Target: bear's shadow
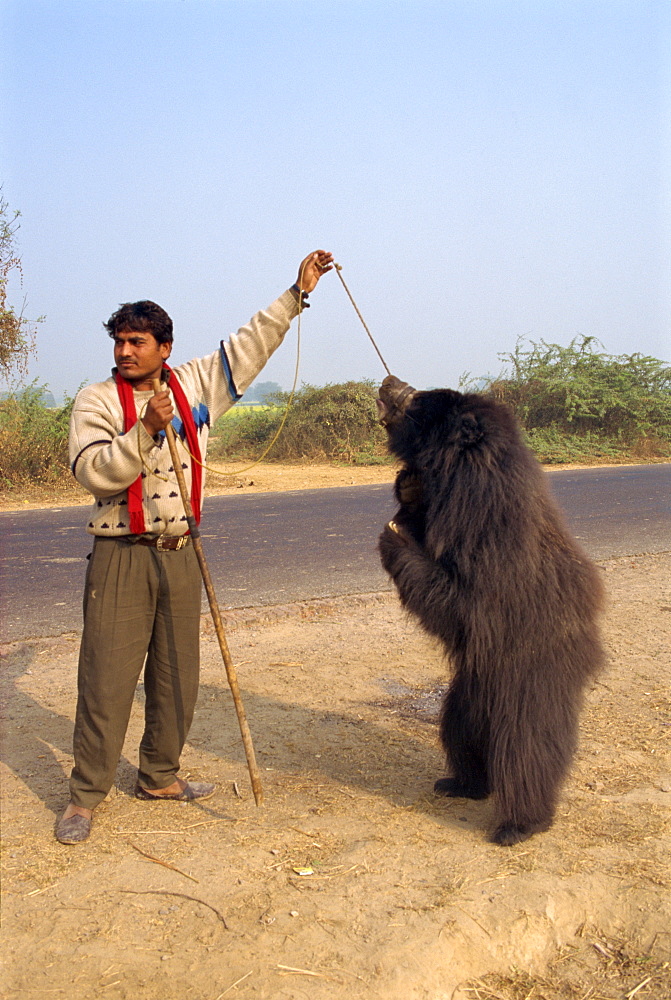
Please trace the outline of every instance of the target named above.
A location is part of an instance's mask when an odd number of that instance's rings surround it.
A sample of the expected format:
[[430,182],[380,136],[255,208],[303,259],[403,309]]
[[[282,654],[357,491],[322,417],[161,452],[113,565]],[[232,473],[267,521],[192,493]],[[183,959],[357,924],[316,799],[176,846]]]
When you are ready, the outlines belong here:
[[[426,692],[402,690],[394,697],[365,704],[365,717],[355,709],[331,711],[311,708],[248,692],[242,692],[259,768],[296,777],[302,774],[317,787],[322,780],[384,798],[396,805],[427,814],[439,823],[463,830],[465,822],[482,832],[488,825],[490,808],[488,803],[438,797],[433,794],[434,781],[445,774],[445,756],[439,745],[436,721],[442,690],[435,688]],[[199,705],[189,738],[199,750],[231,762],[246,765],[234,708],[228,691],[205,684],[201,686]],[[393,714],[404,721],[401,728],[392,723],[370,721],[370,707],[379,708],[381,717]],[[218,723],[221,728],[221,736],[212,734]]]

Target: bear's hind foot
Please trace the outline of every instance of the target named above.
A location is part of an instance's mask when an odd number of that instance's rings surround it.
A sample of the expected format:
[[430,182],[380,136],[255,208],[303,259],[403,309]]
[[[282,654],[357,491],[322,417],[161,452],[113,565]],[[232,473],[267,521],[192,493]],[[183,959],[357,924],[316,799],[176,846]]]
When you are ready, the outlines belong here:
[[489,793],[486,787],[480,784],[462,782],[454,778],[445,778],[437,780],[434,784],[434,793],[442,796],[474,799],[477,800],[486,798]]
[[500,824],[496,829],[491,837],[491,841],[501,846],[510,846],[525,841],[535,834],[546,831],[551,826],[551,820],[544,823],[526,824],[518,824],[511,822],[505,822]]

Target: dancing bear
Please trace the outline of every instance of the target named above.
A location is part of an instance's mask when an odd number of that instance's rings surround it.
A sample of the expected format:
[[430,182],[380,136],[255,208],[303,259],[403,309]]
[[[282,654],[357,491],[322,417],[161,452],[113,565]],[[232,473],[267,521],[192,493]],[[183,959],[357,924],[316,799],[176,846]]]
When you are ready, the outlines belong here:
[[381,423],[387,428],[389,449],[403,463],[394,487],[400,509],[378,538],[382,564],[394,582],[403,605],[418,618],[424,629],[441,641],[454,672],[440,712],[440,740],[446,752],[450,776],[436,781],[434,791],[447,796],[480,799],[493,795],[495,803],[494,843],[508,846],[548,829],[553,821],[558,795],[576,749],[579,714],[586,686],[602,667],[604,656],[597,623],[604,599],[599,571],[573,539],[548,488],[543,470],[526,444],[511,409],[486,395],[441,389],[418,391],[391,375],[381,384],[377,406]]

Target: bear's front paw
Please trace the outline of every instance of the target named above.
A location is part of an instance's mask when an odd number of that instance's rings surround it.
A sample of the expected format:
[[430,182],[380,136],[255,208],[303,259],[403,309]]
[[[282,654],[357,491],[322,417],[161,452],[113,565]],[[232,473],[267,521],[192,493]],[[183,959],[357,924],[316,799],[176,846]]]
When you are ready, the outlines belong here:
[[384,530],[393,533],[402,544],[407,544],[409,540],[409,537],[403,528],[396,521],[392,519],[385,526]]
[[412,507],[417,506],[422,502],[422,482],[420,476],[403,469],[397,476],[395,487],[395,491],[397,498],[401,504]]
[[410,540],[409,536],[405,532],[395,521],[390,521],[385,526],[379,537],[378,544],[378,548],[383,566],[390,575],[393,575],[399,556],[406,550]]
[[387,552],[392,553],[397,552],[407,547],[413,540],[403,526],[399,525],[396,521],[390,520],[385,526],[379,537],[379,549],[381,553]]

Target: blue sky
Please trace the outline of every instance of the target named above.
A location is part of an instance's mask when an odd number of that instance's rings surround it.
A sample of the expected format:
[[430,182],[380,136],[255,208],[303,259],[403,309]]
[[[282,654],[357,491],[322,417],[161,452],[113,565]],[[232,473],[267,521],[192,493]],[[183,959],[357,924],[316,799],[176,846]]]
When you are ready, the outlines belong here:
[[[638,352],[671,359],[670,282],[671,19],[667,3],[645,0],[576,2],[553,0],[454,0],[401,2],[269,0],[0,0],[4,124],[1,145],[3,196],[22,213],[19,241],[25,282],[12,296],[26,295],[28,316],[44,315],[31,374],[58,394],[109,375],[112,346],[101,325],[120,302],[150,297],[167,309],[176,324],[173,364],[207,352],[294,281],[298,262],[312,248],[332,250],[390,369],[416,386],[456,385],[460,375],[496,373],[519,338],[564,343],[581,334],[597,337],[609,354]],[[324,277],[302,322],[300,381],[318,385],[367,377],[379,380],[385,373],[335,274]],[[291,387],[296,357],[296,327],[259,377]]]

